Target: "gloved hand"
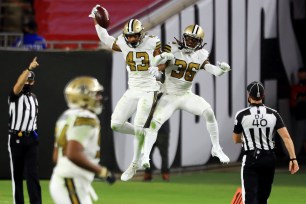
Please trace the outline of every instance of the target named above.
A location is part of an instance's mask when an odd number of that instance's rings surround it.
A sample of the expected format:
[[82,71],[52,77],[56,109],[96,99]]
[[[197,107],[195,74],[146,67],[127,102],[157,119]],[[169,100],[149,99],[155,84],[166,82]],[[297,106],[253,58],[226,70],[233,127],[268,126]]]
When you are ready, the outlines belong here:
[[219,63],[221,62],[217,62],[218,67],[225,73],[230,71],[231,69],[229,65],[227,63],[223,62]]
[[172,53],[164,52],[160,55],[162,59],[166,59],[168,61],[169,60],[173,60],[174,59],[174,55]]
[[161,77],[161,73],[158,68],[159,67],[154,66],[150,66],[152,67],[148,67],[150,68],[148,69],[150,74],[152,74],[156,79],[157,77],[157,79]]
[[114,174],[105,167],[103,166],[101,169],[100,173],[96,176],[100,179],[102,179],[106,181],[107,183],[112,184],[116,182],[116,178]]
[[97,11],[97,7],[101,6],[98,4],[94,7],[93,8],[90,14],[89,15],[90,18],[95,18],[95,14]]
[[109,175],[105,178],[107,179],[105,179],[107,183],[112,184],[114,184],[116,182],[116,178],[114,174],[111,172],[109,172]]

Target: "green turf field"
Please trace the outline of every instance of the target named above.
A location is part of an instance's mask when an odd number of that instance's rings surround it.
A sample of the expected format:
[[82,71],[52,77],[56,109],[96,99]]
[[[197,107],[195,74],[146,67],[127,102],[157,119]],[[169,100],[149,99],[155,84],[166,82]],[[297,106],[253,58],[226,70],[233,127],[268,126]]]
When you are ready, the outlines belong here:
[[[171,182],[163,182],[157,174],[152,182],[145,182],[135,179],[133,181],[125,182],[118,181],[117,183],[111,186],[106,183],[94,181],[93,185],[99,197],[99,201],[96,203],[109,204],[183,204],[189,203],[196,204],[229,204],[237,188],[240,184],[240,178],[239,171],[235,172],[219,172],[203,171],[205,172],[188,173],[171,175]],[[270,198],[269,204],[306,204],[306,172],[301,171],[295,175],[291,175],[285,171],[276,172],[274,184]],[[0,204],[12,203],[11,182],[0,180]],[[43,204],[52,204],[51,199],[49,195],[48,186],[49,181],[41,181],[43,196]]]

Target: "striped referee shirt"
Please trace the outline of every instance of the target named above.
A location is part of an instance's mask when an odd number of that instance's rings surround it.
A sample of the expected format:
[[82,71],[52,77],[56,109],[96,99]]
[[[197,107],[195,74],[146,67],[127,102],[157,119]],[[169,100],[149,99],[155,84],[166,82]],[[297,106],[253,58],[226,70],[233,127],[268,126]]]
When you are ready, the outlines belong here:
[[10,130],[23,131],[29,131],[36,130],[37,128],[38,103],[36,96],[32,93],[26,94],[21,93],[17,95],[15,95],[13,91],[11,91],[8,102],[9,102],[9,128]]
[[242,133],[243,149],[246,151],[257,149],[266,150],[272,150],[275,148],[274,139],[274,135],[275,131],[285,126],[283,121],[281,117],[277,111],[268,107],[263,104],[251,104],[249,107],[239,111],[236,113],[235,120],[234,133],[238,134]]

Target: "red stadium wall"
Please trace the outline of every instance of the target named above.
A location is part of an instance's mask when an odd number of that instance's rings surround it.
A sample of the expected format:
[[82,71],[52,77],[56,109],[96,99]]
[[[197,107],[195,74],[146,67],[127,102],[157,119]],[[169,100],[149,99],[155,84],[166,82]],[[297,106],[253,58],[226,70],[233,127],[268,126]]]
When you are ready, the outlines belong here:
[[38,33],[43,36],[49,41],[71,41],[98,40],[92,21],[88,16],[95,5],[99,4],[107,9],[110,15],[110,23],[109,32],[111,33],[121,28],[125,21],[130,18],[140,17],[149,11],[154,9],[168,2],[168,0],[164,1],[158,0],[102,0],[104,1],[92,0],[35,0],[35,18],[38,24]]

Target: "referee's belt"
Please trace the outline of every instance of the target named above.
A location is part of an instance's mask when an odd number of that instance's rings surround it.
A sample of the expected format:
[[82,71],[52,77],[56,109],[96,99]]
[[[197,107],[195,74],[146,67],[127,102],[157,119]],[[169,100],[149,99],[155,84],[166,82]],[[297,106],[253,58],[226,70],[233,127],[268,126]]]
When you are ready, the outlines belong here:
[[9,130],[9,133],[16,135],[20,137],[25,136],[29,136],[34,133],[32,132],[34,131],[21,131],[13,130]]
[[254,150],[248,150],[243,153],[246,155],[271,155],[275,154],[274,150],[267,150],[258,149]]

